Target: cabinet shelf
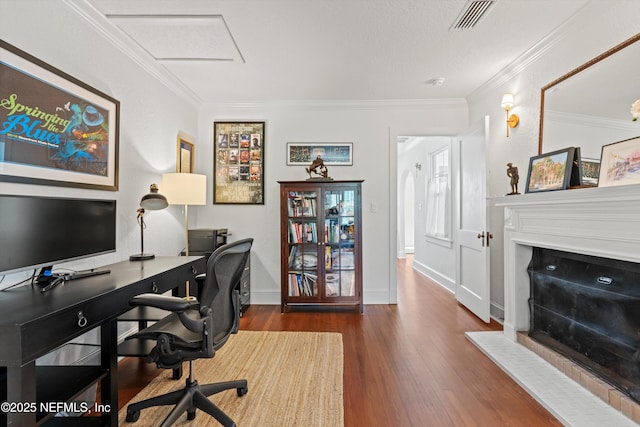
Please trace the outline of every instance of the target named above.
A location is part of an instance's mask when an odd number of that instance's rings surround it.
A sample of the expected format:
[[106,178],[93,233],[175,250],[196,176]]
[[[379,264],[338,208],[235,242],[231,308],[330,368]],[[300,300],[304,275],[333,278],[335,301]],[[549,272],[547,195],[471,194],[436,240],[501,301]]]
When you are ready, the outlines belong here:
[[308,306],[355,305],[363,313],[362,290],[362,260],[361,181],[343,181],[321,182],[295,181],[291,182],[280,182],[281,209],[281,309],[284,313],[290,306]]

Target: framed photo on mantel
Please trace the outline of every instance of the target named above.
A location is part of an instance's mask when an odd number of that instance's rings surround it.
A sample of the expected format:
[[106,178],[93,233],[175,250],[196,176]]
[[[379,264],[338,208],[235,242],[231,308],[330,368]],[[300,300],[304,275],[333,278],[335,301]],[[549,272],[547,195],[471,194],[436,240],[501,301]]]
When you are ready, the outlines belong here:
[[529,193],[568,189],[571,186],[580,186],[582,181],[580,159],[580,150],[576,147],[569,147],[564,149],[535,156],[530,158],[528,173],[525,192]]
[[264,160],[265,122],[214,122],[214,171],[213,200],[214,204],[264,204]]
[[598,186],[603,187],[634,184],[640,184],[640,137],[638,137],[602,146],[601,163],[599,174]]

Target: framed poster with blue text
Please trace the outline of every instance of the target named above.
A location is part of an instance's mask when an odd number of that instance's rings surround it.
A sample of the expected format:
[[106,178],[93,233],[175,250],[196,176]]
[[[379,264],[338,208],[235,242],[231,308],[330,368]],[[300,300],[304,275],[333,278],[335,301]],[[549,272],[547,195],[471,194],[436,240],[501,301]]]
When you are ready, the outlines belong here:
[[5,42],[0,39],[0,181],[98,189],[116,191],[118,183],[119,102],[111,97]]
[[264,204],[264,160],[265,122],[214,122],[214,167],[213,204]]

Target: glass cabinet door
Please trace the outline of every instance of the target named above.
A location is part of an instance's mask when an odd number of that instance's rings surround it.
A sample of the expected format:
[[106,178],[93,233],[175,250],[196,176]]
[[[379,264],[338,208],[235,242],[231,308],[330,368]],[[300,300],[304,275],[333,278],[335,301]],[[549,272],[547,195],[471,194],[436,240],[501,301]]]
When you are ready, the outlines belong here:
[[356,193],[354,189],[337,189],[324,191],[324,264],[324,297],[352,297],[356,294],[355,259],[355,229],[360,225],[355,223]]
[[288,211],[288,248],[289,252],[288,263],[288,295],[294,297],[312,297],[318,295],[318,258],[317,201],[317,192],[313,191],[307,192],[289,191],[287,203]]

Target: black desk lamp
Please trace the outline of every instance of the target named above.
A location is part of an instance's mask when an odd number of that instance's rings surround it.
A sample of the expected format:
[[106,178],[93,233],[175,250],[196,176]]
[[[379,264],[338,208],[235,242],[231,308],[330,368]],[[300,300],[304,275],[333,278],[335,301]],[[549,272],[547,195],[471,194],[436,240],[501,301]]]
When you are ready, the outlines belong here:
[[132,261],[141,261],[155,258],[154,254],[144,252],[144,246],[143,231],[146,226],[144,222],[144,216],[145,210],[160,210],[166,208],[168,204],[166,197],[158,193],[158,188],[156,184],[151,184],[149,193],[143,196],[140,202],[140,206],[137,211],[138,214],[137,219],[140,225],[141,253],[132,255],[128,258]]

